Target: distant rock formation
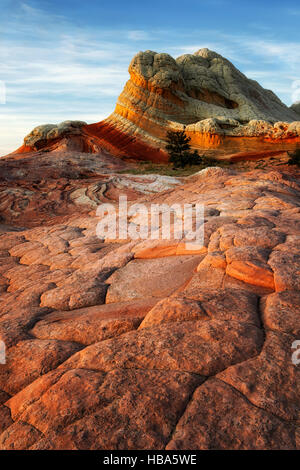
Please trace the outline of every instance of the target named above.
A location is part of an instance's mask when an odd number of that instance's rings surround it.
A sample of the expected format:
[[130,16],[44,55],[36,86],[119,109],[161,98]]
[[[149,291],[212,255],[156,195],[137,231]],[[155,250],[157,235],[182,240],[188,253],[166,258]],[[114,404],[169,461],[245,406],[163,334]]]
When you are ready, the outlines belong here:
[[164,161],[168,159],[165,150],[165,137],[168,129],[185,129],[193,147],[202,150],[208,150],[216,153],[252,152],[256,150],[288,150],[299,144],[300,132],[299,103],[289,108],[271,91],[263,88],[255,81],[247,78],[230,62],[218,54],[205,48],[193,54],[185,54],[175,60],[170,55],[151,51],[139,52],[133,59],[129,67],[130,77],[117,101],[115,110],[104,122],[88,125],[80,121],[67,121],[56,126],[52,125],[39,126],[26,137],[21,152],[29,150],[56,146],[63,139],[65,145],[69,147],[70,139],[77,141],[70,146],[80,151],[95,152],[105,149],[115,156],[157,161]]
[[[260,140],[260,147],[271,148],[273,141],[291,139],[300,139],[300,123],[291,123],[300,119],[297,113],[283,104],[273,92],[262,88],[257,82],[249,79],[233,66],[229,61],[218,54],[207,49],[202,49],[194,54],[186,54],[175,60],[167,54],[158,54],[152,51],[140,52],[133,59],[129,67],[130,78],[118,100],[115,111],[105,122],[125,134],[134,135],[156,147],[161,147],[168,128],[181,128],[185,125],[187,134],[191,137],[193,146],[202,149],[210,148],[219,149],[256,149]],[[237,137],[252,137],[252,142],[247,139],[237,139]]]
[[[242,123],[247,123],[252,120],[263,120],[271,122],[284,121],[290,122],[297,118],[296,114],[281,102],[272,91],[263,89],[256,81],[249,79],[233,66],[229,61],[218,54],[207,49],[201,49],[194,54],[185,54],[175,60],[167,54],[160,54],[151,51],[141,52],[136,55],[129,66],[130,80],[118,101],[119,106],[128,108],[126,98],[129,97],[132,104],[138,104],[132,99],[136,95],[133,88],[143,89],[147,92],[140,96],[142,102],[137,105],[149,114],[150,108],[157,108],[155,115],[184,124],[192,124],[201,120],[213,117],[224,119],[234,119]],[[161,96],[161,99],[151,97],[151,93],[159,94],[159,90],[169,90],[170,94],[177,98],[177,102],[169,96]],[[149,109],[148,113],[145,104]]]
[[300,116],[300,101],[299,101],[295,103],[291,106],[291,109],[295,112]]
[[37,149],[44,146],[46,142],[55,139],[60,138],[66,135],[80,135],[81,133],[80,129],[86,124],[86,122],[80,121],[65,121],[57,125],[51,124],[41,125],[33,129],[24,139],[24,144],[29,147]]

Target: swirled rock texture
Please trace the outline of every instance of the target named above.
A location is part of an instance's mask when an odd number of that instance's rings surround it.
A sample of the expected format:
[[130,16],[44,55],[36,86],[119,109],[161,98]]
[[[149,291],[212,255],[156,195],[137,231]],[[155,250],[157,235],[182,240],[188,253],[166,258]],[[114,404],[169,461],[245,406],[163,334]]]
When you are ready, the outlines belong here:
[[300,144],[300,130],[299,103],[289,108],[271,91],[262,88],[256,81],[249,79],[243,74],[229,61],[217,53],[205,48],[191,54],[186,54],[175,59],[167,54],[150,51],[140,52],[134,57],[129,66],[130,77],[117,101],[115,110],[105,121],[88,125],[80,121],[67,121],[58,125],[49,124],[37,127],[25,138],[24,145],[17,151],[22,152],[43,148],[49,150],[63,149],[94,153],[105,150],[118,157],[157,161],[167,161],[168,157],[165,148],[167,129],[180,130],[184,128],[194,148],[218,156],[230,154],[241,153],[244,158],[251,157],[258,151],[291,150]]
[[[34,450],[83,449],[300,449],[299,357],[295,345],[300,338],[300,196],[299,171],[287,166],[241,171],[211,167],[185,179],[178,180],[150,175],[137,177],[116,172],[125,165],[117,159],[90,155],[90,160],[75,154],[66,158],[42,153],[16,159],[9,158],[1,161],[0,207],[2,218],[0,230],[0,338],[6,345],[6,364],[0,364],[0,449],[29,449]],[[192,253],[179,241],[99,239],[96,234],[96,207],[101,201],[116,204],[119,195],[125,193],[131,201],[145,204],[202,203],[205,207],[204,245]]]

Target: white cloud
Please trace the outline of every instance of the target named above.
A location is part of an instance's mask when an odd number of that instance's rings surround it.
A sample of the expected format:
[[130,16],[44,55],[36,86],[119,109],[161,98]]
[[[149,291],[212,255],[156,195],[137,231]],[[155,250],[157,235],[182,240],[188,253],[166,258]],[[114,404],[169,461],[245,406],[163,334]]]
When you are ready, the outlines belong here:
[[149,39],[149,35],[146,31],[138,30],[128,31],[128,39],[136,41],[144,40],[148,40]]
[[282,62],[293,68],[296,67],[299,71],[300,57],[300,42],[277,42],[270,40],[260,40],[256,41],[251,41],[248,46],[250,48],[257,54],[265,57],[273,61],[274,59]]
[[0,105],[5,105],[6,103],[6,85],[4,81],[0,80]]
[[292,85],[292,92],[293,102],[295,103],[299,101],[300,97],[300,80],[295,80]]
[[287,9],[287,13],[290,15],[295,16],[300,16],[300,9],[289,9],[291,8]]

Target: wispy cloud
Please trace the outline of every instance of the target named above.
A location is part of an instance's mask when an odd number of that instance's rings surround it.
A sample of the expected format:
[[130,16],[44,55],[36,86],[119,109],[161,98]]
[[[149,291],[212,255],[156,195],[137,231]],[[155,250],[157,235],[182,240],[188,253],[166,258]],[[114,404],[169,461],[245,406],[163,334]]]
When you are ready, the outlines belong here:
[[136,41],[142,41],[149,40],[149,33],[145,31],[139,30],[128,31],[128,39]]
[[256,54],[264,57],[270,61],[274,62],[275,61],[288,65],[291,69],[295,69],[299,73],[300,65],[300,42],[286,42],[270,40],[255,40],[248,43],[250,44],[247,46]]
[[293,8],[295,9],[288,8],[287,11],[288,14],[294,16],[300,16],[300,9]]

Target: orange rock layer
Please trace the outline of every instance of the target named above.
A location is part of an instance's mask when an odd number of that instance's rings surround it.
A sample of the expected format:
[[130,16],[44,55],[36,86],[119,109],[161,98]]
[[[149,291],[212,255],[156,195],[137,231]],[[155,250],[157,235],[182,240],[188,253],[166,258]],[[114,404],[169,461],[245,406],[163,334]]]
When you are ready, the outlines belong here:
[[105,150],[116,157],[165,162],[169,159],[165,150],[167,130],[185,130],[193,148],[218,158],[228,154],[243,153],[247,159],[247,153],[293,150],[300,145],[300,126],[298,114],[284,105],[276,96],[245,77],[228,61],[212,51],[201,50],[193,55],[186,55],[176,60],[167,55],[148,51],[135,55],[129,67],[130,77],[118,99],[113,113],[104,121],[88,125],[80,121],[67,121],[60,124],[58,129],[54,130],[55,125],[40,126],[25,138],[25,144],[16,152],[21,153],[42,149],[49,150],[64,148],[78,152],[95,153]]

